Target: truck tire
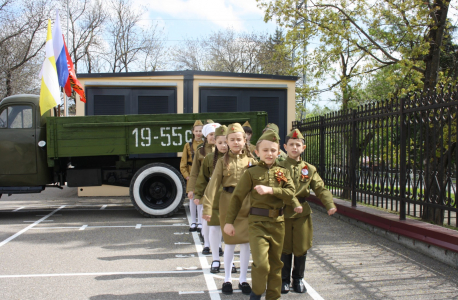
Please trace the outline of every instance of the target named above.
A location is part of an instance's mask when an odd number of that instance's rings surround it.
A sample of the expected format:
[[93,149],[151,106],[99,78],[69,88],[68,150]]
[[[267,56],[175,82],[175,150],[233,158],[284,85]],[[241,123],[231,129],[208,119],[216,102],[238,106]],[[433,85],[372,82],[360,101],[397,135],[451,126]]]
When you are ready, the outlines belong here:
[[185,183],[183,178],[179,172],[173,167],[167,164],[161,163],[152,163],[140,168],[135,174],[130,184],[130,198],[135,208],[143,215],[147,217],[165,217],[173,215],[182,205],[185,198]]

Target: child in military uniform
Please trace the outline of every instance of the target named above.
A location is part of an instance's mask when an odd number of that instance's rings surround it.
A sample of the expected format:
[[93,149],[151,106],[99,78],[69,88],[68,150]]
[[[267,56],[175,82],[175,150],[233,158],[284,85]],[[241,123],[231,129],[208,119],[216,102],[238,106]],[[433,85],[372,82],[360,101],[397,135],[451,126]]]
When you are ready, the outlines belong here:
[[230,206],[226,218],[226,224],[223,231],[228,235],[235,236],[240,234],[233,224],[242,206],[243,201],[248,194],[250,201],[249,230],[249,237],[252,254],[252,291],[250,299],[261,299],[261,295],[266,291],[266,300],[279,299],[281,295],[281,270],[283,265],[280,259],[284,238],[284,226],[283,207],[285,203],[291,205],[297,213],[302,213],[302,207],[294,196],[295,191],[293,183],[288,170],[276,164],[279,148],[279,135],[274,131],[268,130],[261,136],[256,145],[256,152],[261,160],[257,165],[248,169],[242,176],[232,195]]
[[[202,163],[201,169],[196,182],[194,196],[196,201],[200,201],[210,180],[215,166],[218,159],[222,157],[227,152],[228,148],[226,140],[227,130],[226,126],[223,125],[215,129],[215,146],[216,144],[215,152],[208,154],[204,159]],[[211,215],[211,218],[208,222],[209,232],[209,242],[212,253],[213,260],[211,268],[211,273],[218,273],[220,268],[220,262],[219,258],[223,253],[221,247],[221,242],[222,234],[219,219],[219,197],[223,187],[220,187],[213,202],[213,208],[208,201],[203,202],[203,215]],[[203,254],[207,253],[211,250],[204,245]],[[219,248],[219,252],[215,250]]]
[[[203,197],[203,202],[208,202],[211,207],[216,199],[216,195],[221,185],[223,190],[219,198],[219,212],[221,229],[225,223],[226,215],[232,193],[246,169],[257,162],[251,155],[246,146],[245,132],[239,123],[235,123],[228,126],[227,142],[230,150],[220,159],[217,162],[209,183]],[[225,244],[224,254],[225,272],[225,279],[222,288],[223,294],[232,294],[233,290],[232,286],[231,267],[233,262],[235,246],[239,243],[240,249],[240,272],[239,287],[244,294],[250,294],[251,288],[246,279],[250,254],[250,248],[248,234],[248,218],[249,202],[246,198],[242,206],[240,213],[234,215],[233,223],[238,232],[237,236],[230,236],[223,233],[223,237]],[[207,211],[203,218],[208,220],[212,217]]]
[[[192,128],[193,137],[191,142],[185,144],[182,154],[180,165],[180,171],[185,179],[187,183],[187,192],[188,188],[193,159],[199,145],[203,144],[202,136],[202,132],[203,124],[200,120],[196,120]],[[191,216],[191,223],[189,231],[196,231],[197,227],[196,219],[197,215],[197,207],[194,203],[190,197],[189,207]]]
[[[277,133],[278,136],[279,134],[279,128],[276,124],[272,123],[268,123],[264,129],[263,128],[263,133],[267,131],[267,130],[271,130]],[[279,153],[277,157],[277,162],[283,161],[286,159],[287,155],[283,150],[279,149]]]
[[333,201],[333,197],[330,191],[326,189],[323,181],[317,172],[315,167],[301,159],[301,155],[305,149],[304,138],[298,129],[294,129],[286,138],[286,143],[283,147],[287,150],[288,158],[284,161],[280,162],[292,175],[294,185],[296,189],[295,196],[303,206],[303,213],[296,213],[291,206],[285,206],[285,239],[281,258],[284,265],[282,271],[282,288],[281,292],[284,294],[288,293],[290,289],[292,257],[294,253],[294,267],[292,271],[292,285],[295,292],[302,293],[307,291],[302,281],[304,274],[307,251],[312,245],[313,230],[310,205],[304,199],[310,195],[310,187],[328,210],[328,215],[332,215],[337,211]]
[[[194,159],[193,164],[191,171],[189,183],[189,187],[190,193],[188,193],[188,199],[191,195],[194,199],[194,192],[196,181],[200,171],[202,163],[206,155],[213,152],[215,147],[215,135],[214,137],[215,129],[222,125],[215,123],[211,123],[205,125],[202,130],[202,133],[205,139],[203,144],[198,149]],[[193,201],[197,207],[198,221],[197,227],[197,231],[202,233],[202,236],[204,240],[204,249],[203,254],[209,254],[209,249],[208,228],[206,220],[202,220],[202,211],[203,207],[201,203],[195,199]]]
[[253,155],[253,156],[255,155],[255,151],[256,149],[255,145],[251,144],[251,138],[253,133],[252,130],[250,123],[247,120],[242,126],[246,134],[246,136],[248,148]]

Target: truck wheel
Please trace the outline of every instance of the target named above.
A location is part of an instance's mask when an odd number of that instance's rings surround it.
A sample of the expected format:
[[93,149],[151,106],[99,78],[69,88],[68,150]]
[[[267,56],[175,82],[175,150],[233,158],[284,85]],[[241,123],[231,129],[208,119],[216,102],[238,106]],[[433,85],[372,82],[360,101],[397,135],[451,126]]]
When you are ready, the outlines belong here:
[[133,204],[138,211],[143,215],[149,217],[166,217],[172,215],[182,206],[185,196],[185,183],[183,178],[179,172],[172,166],[162,163],[152,163],[140,168],[135,174],[130,184],[130,197]]

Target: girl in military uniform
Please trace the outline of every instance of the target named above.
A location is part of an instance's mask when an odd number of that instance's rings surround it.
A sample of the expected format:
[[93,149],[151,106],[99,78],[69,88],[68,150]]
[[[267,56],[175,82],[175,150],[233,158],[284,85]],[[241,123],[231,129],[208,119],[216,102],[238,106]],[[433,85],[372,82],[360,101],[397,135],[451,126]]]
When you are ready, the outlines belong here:
[[[227,126],[222,125],[215,130],[216,145],[215,152],[209,154],[203,159],[201,170],[197,179],[194,196],[197,201],[201,199],[212,175],[215,166],[218,159],[222,157],[227,152],[228,148],[226,140],[227,130]],[[212,205],[207,201],[203,202],[203,215],[211,215],[211,219],[208,220],[209,234],[209,241],[213,260],[211,268],[211,273],[218,273],[220,268],[220,261],[219,256],[222,256],[221,242],[222,234],[219,219],[219,197],[222,190],[222,186],[218,190]],[[204,251],[208,253],[209,249],[204,247]],[[219,252],[215,250],[219,248]]]
[[266,291],[266,300],[281,299],[281,275],[282,263],[280,259],[284,238],[284,227],[283,208],[284,204],[291,204],[296,212],[303,212],[300,204],[294,197],[294,185],[288,171],[284,168],[277,165],[276,160],[279,149],[279,137],[275,131],[267,130],[260,138],[257,144],[257,154],[261,160],[257,165],[247,170],[242,176],[232,195],[231,201],[225,221],[224,233],[231,236],[240,235],[239,230],[235,225],[237,216],[243,208],[245,200],[248,196],[250,206],[249,227],[249,238],[252,254],[252,292],[249,299],[261,299],[261,295]]
[[[318,174],[315,167],[301,159],[301,155],[306,147],[304,144],[304,137],[298,129],[295,129],[287,135],[284,147],[287,151],[288,156],[285,161],[279,163],[291,172],[296,191],[295,196],[299,201],[303,208],[303,213],[296,213],[289,204],[285,208],[285,237],[281,259],[284,264],[282,271],[282,280],[281,293],[286,295],[290,290],[291,276],[292,274],[292,286],[294,291],[298,293],[305,293],[306,289],[302,281],[304,276],[307,251],[312,246],[313,230],[311,213],[311,209],[305,198],[310,195],[310,188],[314,191],[315,195],[319,198],[328,211],[328,215],[334,214],[337,210],[334,204],[332,194],[329,190],[325,188],[324,182]],[[293,261],[293,253],[294,255],[294,264]]]
[[[189,191],[188,188],[193,158],[197,150],[198,146],[203,143],[202,136],[202,132],[203,124],[200,120],[196,120],[192,128],[193,137],[191,142],[185,144],[182,154],[180,165],[180,170],[183,176],[187,182],[187,192]],[[197,215],[197,207],[194,203],[191,198],[189,198],[190,202],[189,205],[191,217],[191,223],[189,231],[196,231],[197,227],[196,219]]]
[[[217,162],[210,181],[204,194],[204,202],[208,202],[211,206],[216,199],[217,190],[222,186],[223,190],[219,198],[219,211],[221,228],[224,226],[227,210],[232,193],[240,179],[242,175],[249,166],[256,164],[256,160],[252,157],[250,152],[246,146],[245,132],[239,123],[235,123],[228,126],[227,142],[230,150],[220,159]],[[234,237],[223,233],[223,237],[225,244],[224,254],[225,272],[225,279],[222,288],[222,292],[226,294],[232,294],[233,290],[232,286],[231,267],[233,262],[235,246],[240,244],[240,272],[239,287],[244,294],[250,294],[251,290],[250,286],[246,281],[246,276],[248,268],[250,254],[250,250],[248,234],[248,216],[249,204],[247,198],[245,204],[238,215],[234,217],[234,225],[237,229],[238,234]],[[212,215],[204,215],[205,219],[210,220]]]
[[246,134],[247,144],[248,148],[253,156],[255,156],[256,145],[251,144],[251,138],[253,133],[252,130],[250,123],[247,121],[242,125],[244,130]]
[[[194,196],[195,184],[201,168],[202,162],[206,155],[213,152],[215,147],[215,139],[214,135],[215,129],[221,125],[217,123],[210,123],[203,126],[202,133],[204,137],[204,142],[197,150],[193,163],[190,175],[189,183],[189,187],[188,198],[193,200]],[[202,210],[203,208],[199,201],[193,201],[197,206],[198,222],[197,227],[197,231],[200,232],[203,230],[202,235],[205,241],[207,238],[207,247],[209,246],[208,241],[208,229],[206,225],[206,221],[202,221]],[[207,237],[204,235],[207,234]]]

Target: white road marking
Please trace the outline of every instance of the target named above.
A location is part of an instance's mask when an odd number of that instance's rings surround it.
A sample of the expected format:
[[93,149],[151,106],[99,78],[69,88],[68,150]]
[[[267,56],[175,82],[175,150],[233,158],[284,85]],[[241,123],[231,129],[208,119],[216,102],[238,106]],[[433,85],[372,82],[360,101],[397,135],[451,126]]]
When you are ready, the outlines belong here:
[[15,212],[20,210],[26,207],[24,206],[22,207],[20,207],[12,211]]
[[100,210],[104,210],[107,206],[108,205],[103,205],[100,209]]
[[307,294],[313,298],[315,300],[325,300],[309,285],[303,278],[302,280],[307,290]]
[[99,276],[122,275],[145,275],[152,274],[150,275],[159,274],[167,274],[190,273],[201,273],[203,270],[182,270],[180,271],[150,271],[128,272],[112,272],[90,273],[68,273],[46,274],[35,274],[13,275],[0,275],[0,278],[23,278],[44,277],[54,277],[77,276]]
[[[197,232],[193,232],[192,235],[196,249],[202,269],[207,286],[211,300],[221,300],[219,293],[222,291],[218,291],[215,281],[210,270],[210,265],[209,265],[206,257],[201,254],[203,248],[198,235]],[[189,225],[191,222],[191,218],[190,214],[189,209],[185,209]]]
[[173,244],[177,245],[191,245],[191,243],[185,242],[177,242]]
[[180,291],[179,293],[180,295],[185,294],[203,294],[206,292],[202,291]]
[[[131,228],[140,229],[136,227],[139,225],[125,225],[121,226],[117,225],[107,226],[93,226],[87,225],[86,229],[95,228]],[[36,227],[32,229],[80,229],[81,227],[82,226],[74,227],[76,226],[60,227],[54,227],[48,226],[50,227]],[[179,226],[177,224],[167,225],[146,225],[140,224],[141,228],[150,227],[175,227]],[[181,225],[184,226],[189,226],[187,225]]]
[[195,255],[193,254],[188,255],[176,254],[178,255],[174,255],[178,258],[184,258],[191,257],[195,257]]
[[[62,214],[55,214],[52,216],[62,216]],[[47,215],[37,215],[35,216],[39,216],[42,217]]]
[[0,247],[1,247],[22,234],[32,228],[38,224],[42,222],[52,215],[65,207],[65,205],[63,205],[58,208],[44,217],[40,219],[32,224],[23,229],[12,236],[0,242]]
[[85,230],[88,226],[89,225],[84,225],[80,227],[79,230]]
[[141,229],[142,225],[143,224],[137,224],[135,227],[135,229]]
[[[37,221],[35,221],[22,221],[25,223],[33,223]],[[46,220],[42,221],[43,223],[46,222],[53,222],[53,220]]]

